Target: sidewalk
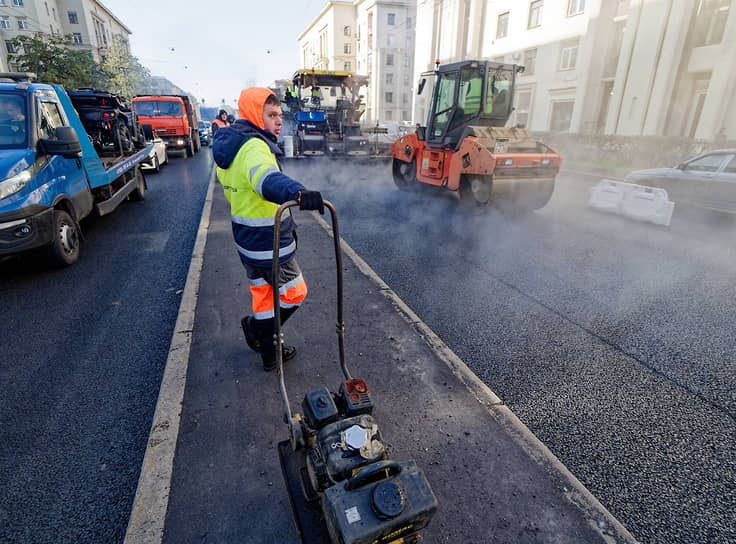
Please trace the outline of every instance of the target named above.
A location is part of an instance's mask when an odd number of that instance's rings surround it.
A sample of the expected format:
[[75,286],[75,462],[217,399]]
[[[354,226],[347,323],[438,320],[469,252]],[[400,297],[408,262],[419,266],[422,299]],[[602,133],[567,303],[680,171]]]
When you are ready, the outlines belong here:
[[[425,543],[615,543],[636,541],[521,423],[351,250],[343,239],[344,308],[346,359],[353,376],[364,378],[373,392],[374,414],[393,460],[414,460],[423,469],[439,501],[439,510],[423,534]],[[298,543],[276,447],[287,435],[276,372],[264,373],[258,356],[246,347],[239,322],[249,307],[248,282],[233,246],[229,210],[219,187],[213,188],[211,217],[206,204],[202,223],[207,235],[203,256],[195,246],[194,262],[202,265],[197,287],[191,271],[169,360],[182,362],[186,377],[167,371],[125,543]],[[304,304],[283,329],[286,339],[298,348],[297,358],[285,365],[285,380],[293,411],[301,412],[303,394],[323,386],[335,392],[342,378],[338,363],[334,250],[327,226],[319,215],[295,210],[299,239],[298,259],[310,291]],[[169,382],[184,392],[179,423],[176,395],[169,392]],[[187,294],[195,303],[186,326]]]

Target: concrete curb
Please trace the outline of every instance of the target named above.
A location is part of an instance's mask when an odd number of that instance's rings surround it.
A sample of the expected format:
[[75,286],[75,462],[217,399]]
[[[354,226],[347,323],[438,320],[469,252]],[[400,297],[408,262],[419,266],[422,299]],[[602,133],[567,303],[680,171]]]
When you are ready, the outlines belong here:
[[213,191],[216,184],[216,175],[213,167],[180,307],[172,339],[144,459],[124,542],[126,544],[157,544],[162,541],[165,519],[168,505],[175,452],[178,436],[182,405],[185,388],[199,286],[210,219]]
[[[382,294],[390,300],[398,312],[466,387],[477,400],[527,454],[550,474],[557,475],[556,479],[568,500],[585,513],[590,525],[609,543],[625,542],[635,544],[636,540],[628,531],[529,429],[522,422],[485,383],[481,381],[459,357],[413,312],[348,244],[341,238],[340,243],[343,253],[349,257],[363,274],[376,284]],[[316,212],[311,212],[317,221],[327,232],[329,236],[333,236],[332,227]]]

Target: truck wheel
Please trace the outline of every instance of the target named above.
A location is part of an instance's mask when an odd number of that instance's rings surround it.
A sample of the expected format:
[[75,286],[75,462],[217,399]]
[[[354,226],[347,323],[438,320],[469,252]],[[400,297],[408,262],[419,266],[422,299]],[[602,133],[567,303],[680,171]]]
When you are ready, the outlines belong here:
[[473,175],[463,175],[460,182],[459,191],[460,202],[463,207],[472,213],[480,213],[487,209],[491,203],[491,198],[493,181],[491,176]]
[[408,189],[415,185],[417,181],[416,178],[416,160],[412,160],[408,163],[395,158],[394,157],[392,167],[393,179],[397,187],[404,190]]
[[54,225],[54,238],[51,245],[47,249],[47,258],[52,265],[59,267],[68,266],[74,264],[78,259],[80,251],[80,245],[78,225],[65,210],[59,209],[54,211],[53,215]]
[[136,187],[130,194],[130,199],[134,201],[143,201],[145,198],[146,188],[146,184],[145,179],[141,170],[138,167],[136,170],[136,180],[137,182]]

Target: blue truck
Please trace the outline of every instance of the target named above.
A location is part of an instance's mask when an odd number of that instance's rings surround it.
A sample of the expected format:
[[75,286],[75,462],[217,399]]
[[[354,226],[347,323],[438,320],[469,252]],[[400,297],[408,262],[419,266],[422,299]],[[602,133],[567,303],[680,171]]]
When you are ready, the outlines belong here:
[[53,266],[69,266],[79,259],[81,234],[80,221],[92,213],[104,215],[113,211],[125,200],[144,200],[147,185],[139,164],[150,154],[151,146],[124,151],[95,149],[66,91],[62,86],[33,82],[30,74],[0,73],[0,185],[0,257],[32,250],[44,252]]

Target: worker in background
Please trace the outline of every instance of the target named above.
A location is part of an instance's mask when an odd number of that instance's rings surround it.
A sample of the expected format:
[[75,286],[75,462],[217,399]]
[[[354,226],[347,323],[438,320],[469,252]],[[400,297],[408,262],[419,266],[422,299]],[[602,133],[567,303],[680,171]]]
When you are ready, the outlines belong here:
[[[277,157],[283,154],[276,142],[282,125],[282,111],[278,97],[267,88],[253,87],[241,91],[238,103],[240,118],[231,126],[218,130],[213,143],[213,154],[217,167],[217,177],[230,204],[233,235],[238,253],[249,279],[253,315],[244,317],[241,322],[246,342],[251,349],[260,353],[264,370],[268,371],[276,368],[276,355],[274,338],[274,311],[273,288],[279,289],[281,323],[285,322],[298,308],[307,295],[307,288],[295,256],[296,248],[295,223],[289,208],[281,217],[279,257],[280,267],[278,279],[272,276],[274,216],[280,204],[292,200],[298,201],[301,210],[318,210],[324,214],[324,204],[320,192],[307,190],[302,184],[281,172]],[[280,343],[283,361],[293,359],[297,348]]]
[[235,121],[235,119],[234,115],[230,114],[227,117],[227,121],[228,125],[232,125]]
[[231,125],[228,121],[228,114],[226,110],[222,109],[218,112],[218,116],[213,122],[211,126],[212,136],[214,139],[214,136],[219,129]]
[[320,106],[321,98],[320,88],[315,86],[316,87],[312,87],[311,92],[311,103],[317,107],[319,107]]

